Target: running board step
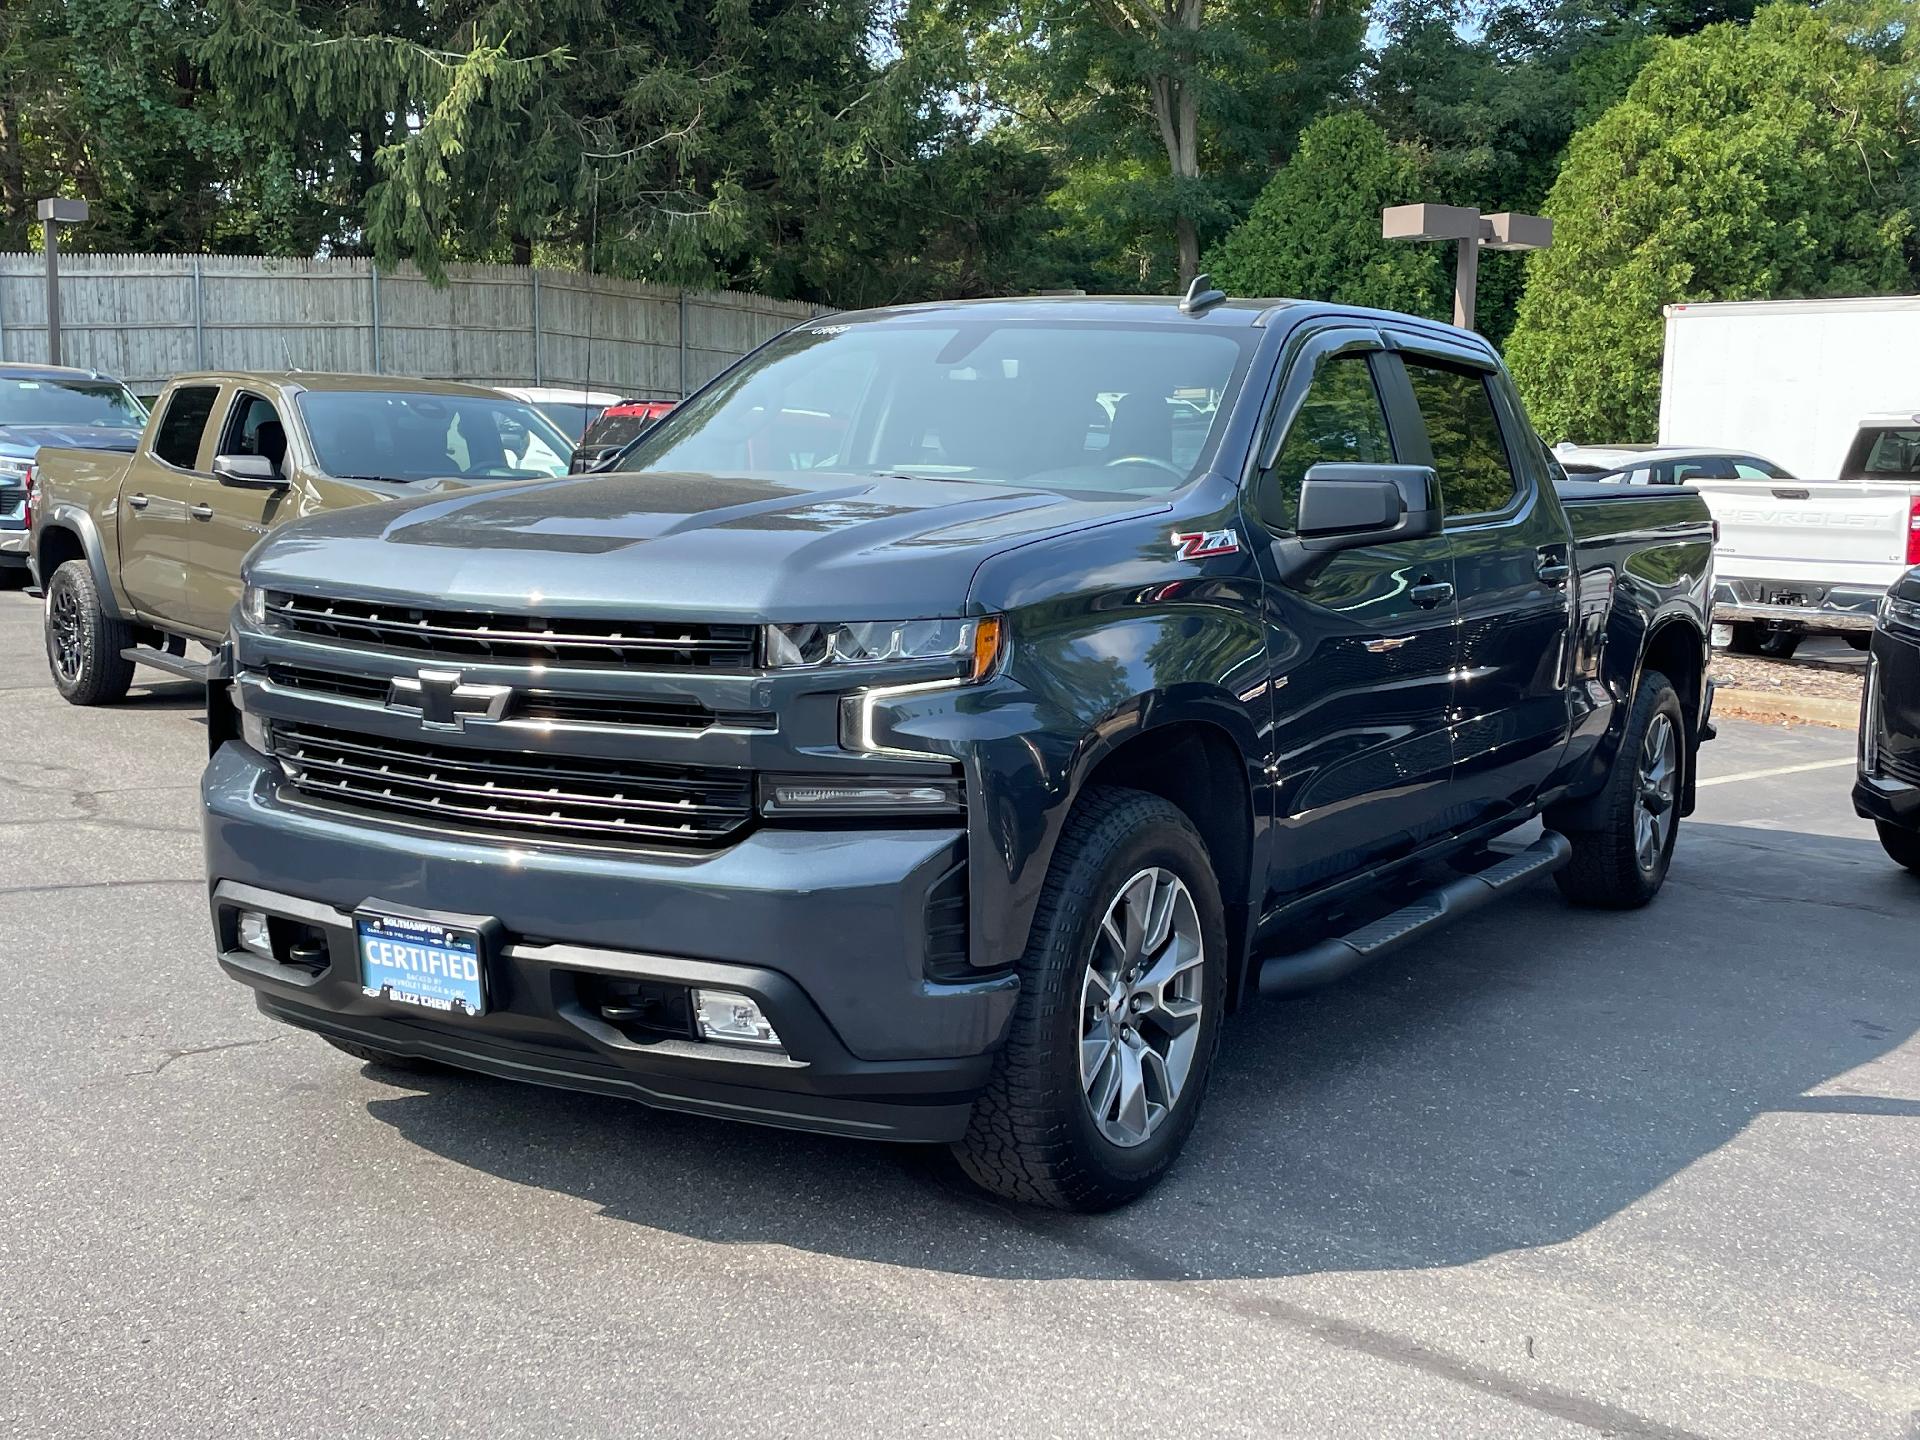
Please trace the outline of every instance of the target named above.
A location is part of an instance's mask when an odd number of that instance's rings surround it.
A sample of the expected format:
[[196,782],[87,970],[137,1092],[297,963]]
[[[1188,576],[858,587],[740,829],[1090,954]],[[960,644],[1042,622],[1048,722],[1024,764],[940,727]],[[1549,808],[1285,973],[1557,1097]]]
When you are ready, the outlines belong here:
[[140,664],[163,670],[186,679],[204,682],[207,677],[206,663],[189,659],[184,655],[149,647],[133,646],[121,650],[122,657]]
[[1561,869],[1572,855],[1569,841],[1556,831],[1545,831],[1535,842],[1478,872],[1449,881],[1409,904],[1346,935],[1325,939],[1302,951],[1274,956],[1264,961],[1259,971],[1259,989],[1266,994],[1288,993],[1327,983],[1442,927],[1539,877]]

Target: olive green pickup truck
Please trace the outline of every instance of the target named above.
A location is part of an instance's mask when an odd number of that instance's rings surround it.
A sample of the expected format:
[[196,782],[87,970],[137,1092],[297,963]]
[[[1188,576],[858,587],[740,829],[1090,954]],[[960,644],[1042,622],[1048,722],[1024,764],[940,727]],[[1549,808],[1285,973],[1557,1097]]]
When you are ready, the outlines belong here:
[[564,476],[572,446],[552,422],[526,403],[478,386],[393,377],[292,372],[195,374],[174,380],[161,394],[133,455],[42,446],[28,486],[33,510],[29,566],[44,592],[47,654],[54,684],[68,701],[86,706],[122,699],[140,662],[188,678],[204,678],[206,662],[188,657],[190,642],[215,650],[227,632],[243,558],[266,533],[288,522],[324,511],[478,485]]

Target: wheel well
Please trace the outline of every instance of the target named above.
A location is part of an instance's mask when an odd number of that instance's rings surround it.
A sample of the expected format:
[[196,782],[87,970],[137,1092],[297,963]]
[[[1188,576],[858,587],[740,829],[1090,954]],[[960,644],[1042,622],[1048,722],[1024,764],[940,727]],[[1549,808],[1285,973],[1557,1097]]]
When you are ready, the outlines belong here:
[[84,546],[78,535],[67,526],[50,526],[43,529],[36,543],[35,551],[38,562],[40,583],[44,585],[50,582],[54,571],[62,564],[70,560],[86,558]]
[[1682,618],[1663,622],[1650,636],[1641,668],[1658,670],[1671,682],[1680,700],[1686,741],[1685,813],[1690,813],[1694,782],[1694,752],[1700,740],[1697,731],[1703,687],[1705,680],[1703,647],[1700,633]]
[[1156,794],[1180,808],[1194,824],[1209,852],[1220,885],[1228,932],[1230,964],[1228,995],[1239,995],[1250,925],[1252,834],[1252,806],[1243,753],[1224,729],[1204,721],[1172,722],[1137,734],[1100,759],[1083,784],[1123,786]]

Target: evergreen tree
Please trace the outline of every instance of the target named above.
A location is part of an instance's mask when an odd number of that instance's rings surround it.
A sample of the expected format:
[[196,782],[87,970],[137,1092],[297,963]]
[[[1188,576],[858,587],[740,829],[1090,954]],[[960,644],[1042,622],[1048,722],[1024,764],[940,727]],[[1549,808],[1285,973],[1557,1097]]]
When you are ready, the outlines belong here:
[[1508,354],[1537,423],[1551,439],[1626,441],[1652,438],[1657,421],[1664,306],[1676,301],[1863,294],[1905,289],[1912,281],[1903,248],[1913,229],[1905,166],[1914,138],[1908,98],[1914,76],[1897,49],[1904,35],[1848,29],[1845,15],[1776,4],[1757,13],[1750,27],[1717,24],[1685,39],[1666,41],[1639,73],[1626,97],[1575,138],[1545,208],[1556,222],[1555,248],[1529,257],[1528,282]]
[[1315,298],[1444,317],[1450,314],[1450,284],[1438,247],[1387,242],[1381,237],[1381,208],[1427,198],[1417,151],[1390,142],[1379,126],[1361,113],[1347,112],[1321,118],[1302,134],[1296,156],[1264,187],[1248,218],[1209,252],[1206,265],[1215,282],[1231,294]]

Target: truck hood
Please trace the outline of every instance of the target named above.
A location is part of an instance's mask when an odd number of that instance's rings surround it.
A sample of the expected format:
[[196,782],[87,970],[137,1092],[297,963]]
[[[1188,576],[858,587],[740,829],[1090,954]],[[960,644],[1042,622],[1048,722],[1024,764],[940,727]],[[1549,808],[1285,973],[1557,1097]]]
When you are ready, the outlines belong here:
[[50,446],[131,453],[136,448],[141,432],[136,429],[113,427],[15,424],[0,426],[0,455],[32,459],[41,446]]
[[812,472],[806,475],[645,473],[571,477],[356,508],[300,522],[277,532],[254,553],[247,571],[250,582],[348,598],[425,598],[457,606],[586,615],[602,612],[777,620],[890,619],[952,614],[962,610],[975,569],[986,556],[1033,538],[1169,508],[1164,499],[1081,497],[988,484]]

